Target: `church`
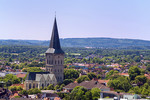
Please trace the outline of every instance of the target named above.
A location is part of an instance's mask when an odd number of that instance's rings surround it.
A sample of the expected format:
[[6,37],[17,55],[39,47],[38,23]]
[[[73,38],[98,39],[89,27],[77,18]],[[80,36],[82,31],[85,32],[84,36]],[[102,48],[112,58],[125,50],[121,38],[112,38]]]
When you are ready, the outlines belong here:
[[57,25],[56,19],[55,17],[52,33],[49,47],[45,53],[46,57],[46,72],[29,72],[29,73],[26,78],[24,83],[24,87],[27,91],[28,90],[32,88],[39,88],[39,90],[42,86],[42,88],[46,87],[50,84],[54,84],[55,86],[58,82],[62,82],[64,78],[64,52],[61,48],[59,38],[58,30]]

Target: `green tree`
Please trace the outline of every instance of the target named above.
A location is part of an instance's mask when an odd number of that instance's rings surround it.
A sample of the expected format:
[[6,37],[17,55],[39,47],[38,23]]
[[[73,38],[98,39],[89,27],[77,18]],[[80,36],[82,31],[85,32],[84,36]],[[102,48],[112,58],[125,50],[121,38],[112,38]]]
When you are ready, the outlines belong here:
[[87,75],[91,81],[93,78],[97,78],[96,74],[91,72],[87,74]]
[[56,90],[59,89],[59,85],[55,85],[54,89]]
[[61,85],[59,89],[62,90],[64,89],[62,88],[66,85],[62,84]]
[[54,86],[55,85],[51,84],[47,87],[47,90],[54,90]]
[[120,89],[118,90],[122,90],[126,92],[130,90],[132,87],[128,78],[126,77],[121,76],[123,77],[119,77],[116,79],[112,80],[108,82],[108,86],[114,88],[115,90]]
[[134,59],[135,62],[140,62],[141,58],[139,56],[135,56]]
[[106,74],[106,79],[109,79],[111,76],[119,73],[120,72],[112,70],[110,71]]
[[70,100],[85,100],[86,99],[85,94],[87,92],[87,88],[86,90],[85,88],[81,86],[78,86],[76,87],[71,91],[70,96]]
[[146,70],[150,71],[150,66],[149,64],[146,68]]
[[13,86],[9,87],[12,92],[17,91],[17,87],[16,86]]
[[134,80],[136,76],[137,76],[142,74],[142,70],[138,67],[136,66],[132,66],[134,67],[130,67],[129,72],[129,74],[130,80]]
[[98,100],[100,97],[100,91],[102,91],[98,88],[92,88],[91,91],[93,100]]
[[77,82],[80,83],[87,80],[87,81],[91,80],[87,77],[89,76],[84,75],[80,76],[78,79],[77,77]]
[[28,94],[27,90],[23,90],[19,92],[19,94],[24,95],[28,95]]
[[85,93],[86,100],[93,100],[91,91],[90,90]]
[[79,72],[77,70],[71,69],[65,69],[64,72],[64,78],[67,79],[71,79],[75,78],[75,79],[79,77]]
[[8,62],[12,62],[12,60],[13,59],[9,58]]
[[148,89],[144,88],[141,93],[143,95],[148,95],[149,94]]
[[148,78],[143,75],[140,75],[135,77],[135,81],[139,87],[140,86],[143,85],[145,82],[146,84],[147,79]]
[[20,79],[16,77],[16,75],[11,74],[7,74],[4,78],[3,80],[7,83],[8,87],[9,86],[12,84],[16,84],[21,83]]
[[68,84],[73,82],[73,80],[71,79],[65,79],[64,81],[63,79],[63,84],[68,85]]
[[14,98],[20,98],[20,96],[14,96]]
[[16,77],[12,79],[12,83],[15,84],[21,83],[20,79]]
[[21,71],[26,72],[44,72],[44,70],[43,70],[38,67],[32,67],[28,68],[25,68]]
[[34,94],[42,93],[41,92],[41,90],[37,88],[31,88],[33,89],[29,89],[28,92],[29,95]]

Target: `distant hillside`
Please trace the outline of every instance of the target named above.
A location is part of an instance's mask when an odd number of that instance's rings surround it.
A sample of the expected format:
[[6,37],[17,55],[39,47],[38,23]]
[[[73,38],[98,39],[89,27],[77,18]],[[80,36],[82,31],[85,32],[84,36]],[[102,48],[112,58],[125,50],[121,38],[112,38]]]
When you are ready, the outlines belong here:
[[[150,48],[150,41],[143,40],[131,39],[124,39],[108,38],[67,38],[63,39],[60,39],[61,43],[61,46],[64,47],[91,47],[108,48],[119,48],[136,47],[146,47]],[[42,46],[47,46],[49,45],[49,41],[32,40],[0,40],[0,45],[25,45]]]

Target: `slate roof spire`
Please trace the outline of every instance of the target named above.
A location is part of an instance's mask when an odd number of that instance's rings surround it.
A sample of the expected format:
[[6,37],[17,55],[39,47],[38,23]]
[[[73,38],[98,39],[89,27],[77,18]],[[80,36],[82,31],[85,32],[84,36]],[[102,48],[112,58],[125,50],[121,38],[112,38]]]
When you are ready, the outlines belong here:
[[64,52],[61,48],[60,44],[58,31],[56,18],[55,16],[54,23],[52,33],[50,42],[49,49],[45,52],[47,53],[51,53],[62,54],[63,53],[64,55]]

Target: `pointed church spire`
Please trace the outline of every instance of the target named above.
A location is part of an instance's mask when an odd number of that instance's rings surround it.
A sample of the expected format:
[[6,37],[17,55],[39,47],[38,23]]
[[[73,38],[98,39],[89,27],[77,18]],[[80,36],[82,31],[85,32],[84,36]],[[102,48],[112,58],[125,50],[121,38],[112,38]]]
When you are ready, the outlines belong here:
[[56,54],[60,53],[60,54],[64,53],[62,49],[61,48],[59,38],[58,30],[57,26],[56,17],[55,18],[53,28],[50,42],[49,49],[45,52],[48,53],[58,53]]

